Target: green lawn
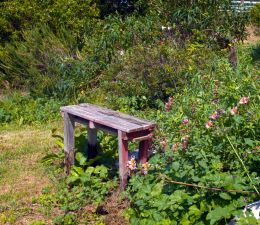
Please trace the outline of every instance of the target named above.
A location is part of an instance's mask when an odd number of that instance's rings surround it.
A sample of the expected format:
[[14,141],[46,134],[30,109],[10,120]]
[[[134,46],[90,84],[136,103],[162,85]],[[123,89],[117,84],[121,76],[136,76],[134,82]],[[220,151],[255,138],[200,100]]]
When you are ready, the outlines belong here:
[[40,206],[36,204],[33,204],[33,199],[41,194],[43,188],[47,186],[51,187],[54,185],[50,180],[47,175],[43,165],[39,161],[46,153],[54,148],[54,141],[51,135],[51,129],[54,128],[61,127],[62,123],[49,124],[44,126],[28,126],[21,128],[13,127],[2,128],[0,132],[0,224],[29,224],[33,221],[45,221],[46,224],[50,223],[49,218],[45,218]]

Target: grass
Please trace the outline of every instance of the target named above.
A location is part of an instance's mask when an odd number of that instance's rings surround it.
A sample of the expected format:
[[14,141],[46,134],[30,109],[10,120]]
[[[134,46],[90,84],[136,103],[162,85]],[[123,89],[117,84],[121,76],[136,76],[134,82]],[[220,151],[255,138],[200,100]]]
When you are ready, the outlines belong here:
[[45,217],[41,211],[41,207],[36,204],[33,204],[33,199],[41,195],[42,189],[47,186],[51,187],[54,186],[53,182],[48,177],[44,167],[40,162],[40,159],[49,151],[54,147],[54,141],[51,135],[51,128],[61,128],[63,122],[57,122],[53,124],[34,126],[35,127],[28,126],[19,128],[12,126],[1,128],[0,133],[0,224],[33,224],[32,221],[45,221],[46,224],[49,224],[49,218]]

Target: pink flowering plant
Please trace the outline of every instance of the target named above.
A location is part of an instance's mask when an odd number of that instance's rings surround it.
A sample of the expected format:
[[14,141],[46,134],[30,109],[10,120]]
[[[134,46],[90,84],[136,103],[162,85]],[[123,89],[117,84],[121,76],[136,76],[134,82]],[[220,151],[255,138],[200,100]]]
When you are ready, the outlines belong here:
[[[260,114],[259,107],[260,103],[259,94],[260,86],[257,82],[256,75],[247,75],[251,72],[243,68],[239,69],[240,77],[231,71],[225,63],[218,61],[217,70],[214,74],[194,77],[190,89],[184,90],[181,95],[174,95],[174,107],[168,107],[168,99],[160,111],[152,112],[146,118],[155,120],[159,125],[153,147],[158,152],[149,159],[149,173],[145,176],[132,176],[128,189],[130,200],[133,205],[127,213],[136,220],[152,224],[154,220],[171,224],[171,221],[183,221],[179,224],[225,224],[236,216],[242,217],[242,209],[249,203],[260,199],[260,156],[259,152],[260,140]],[[241,78],[247,80],[242,82]]]

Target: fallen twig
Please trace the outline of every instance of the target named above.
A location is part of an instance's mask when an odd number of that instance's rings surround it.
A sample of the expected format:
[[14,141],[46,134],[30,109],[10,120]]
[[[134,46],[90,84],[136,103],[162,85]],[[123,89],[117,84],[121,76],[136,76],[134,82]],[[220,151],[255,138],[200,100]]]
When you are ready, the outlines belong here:
[[160,177],[164,178],[168,183],[171,183],[187,186],[199,188],[206,189],[214,191],[231,192],[246,194],[254,194],[256,193],[251,191],[235,190],[231,190],[233,189],[228,190],[220,188],[210,187],[194,184],[187,183],[173,180],[166,176],[167,175],[161,174],[160,173]]

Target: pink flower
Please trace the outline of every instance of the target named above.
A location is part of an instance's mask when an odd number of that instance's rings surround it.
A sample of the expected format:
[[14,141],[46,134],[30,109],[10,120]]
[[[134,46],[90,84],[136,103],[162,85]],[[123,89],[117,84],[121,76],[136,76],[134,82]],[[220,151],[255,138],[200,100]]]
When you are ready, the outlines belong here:
[[234,107],[230,110],[231,115],[233,115],[237,114],[238,110],[238,107],[236,106]]
[[249,101],[249,97],[242,97],[239,102],[239,104],[243,105],[248,103]]
[[210,119],[205,125],[205,126],[208,130],[212,125],[213,127],[213,123]]
[[168,99],[169,104],[170,103],[173,103],[173,97],[171,95]]
[[127,166],[129,169],[130,170],[132,171],[137,169],[136,165],[136,161],[134,156],[131,156],[131,159],[128,161]]
[[185,151],[187,150],[188,144],[188,140],[186,139],[185,138],[182,142],[182,150]]
[[160,143],[161,147],[164,149],[165,149],[167,145],[167,141],[166,140],[162,140]]
[[216,112],[215,112],[209,117],[214,120],[215,120],[219,118],[219,114]]
[[185,119],[181,122],[185,125],[187,125],[189,123],[189,119],[185,118],[187,119]]
[[175,153],[178,149],[179,144],[180,146],[180,142],[177,142],[173,144],[172,149]]
[[168,102],[165,103],[165,109],[167,112],[170,111],[171,108],[173,103],[173,97],[170,96],[168,99]]
[[170,112],[171,106],[167,101],[165,104],[165,109],[168,113],[169,110]]

